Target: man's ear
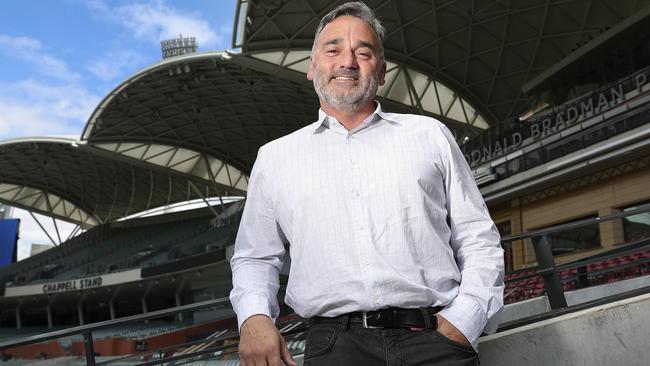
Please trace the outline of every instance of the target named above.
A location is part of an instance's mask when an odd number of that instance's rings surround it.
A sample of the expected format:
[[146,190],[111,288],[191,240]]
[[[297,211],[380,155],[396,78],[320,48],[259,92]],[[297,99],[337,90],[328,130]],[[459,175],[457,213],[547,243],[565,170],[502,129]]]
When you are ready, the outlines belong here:
[[380,71],[379,85],[382,86],[385,84],[385,78],[387,67],[386,62],[383,62],[383,64]]
[[313,75],[312,70],[313,60],[310,56],[310,59],[308,67],[307,75],[307,79],[311,81],[312,79],[313,81]]

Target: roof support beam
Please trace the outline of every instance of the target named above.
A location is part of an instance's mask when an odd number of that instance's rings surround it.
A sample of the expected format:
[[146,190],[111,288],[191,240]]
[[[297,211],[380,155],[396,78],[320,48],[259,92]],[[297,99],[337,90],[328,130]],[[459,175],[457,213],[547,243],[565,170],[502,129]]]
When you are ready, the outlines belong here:
[[650,17],[650,6],[646,6],[645,8],[633,15],[617,24],[597,37],[568,55],[552,66],[548,68],[522,86],[521,89],[524,93],[529,93],[557,75],[563,70],[569,67],[573,64],[577,64],[583,58],[588,57],[589,54],[599,47],[625,31],[640,23]]
[[[58,240],[58,245],[62,244],[60,233],[58,227],[58,226],[54,217],[51,217],[57,236]],[[53,208],[50,201],[50,195],[46,193],[44,195],[48,211],[53,213]]]
[[81,227],[80,225],[76,225],[72,231],[70,233],[66,239],[66,242],[75,236],[80,231]]
[[47,231],[37,218],[32,212],[28,210],[28,212],[30,215],[39,226],[46,235],[50,240],[54,246],[57,246],[56,242],[54,240]]
[[[219,218],[220,216],[217,212],[209,203],[205,197],[196,186],[193,182],[189,181],[188,182],[188,183],[193,190],[194,190],[196,194],[200,196],[203,201],[216,218]],[[222,209],[226,210],[223,207],[223,201],[221,201],[222,205]]]
[[54,225],[58,240],[58,244],[59,246],[62,242],[59,229],[58,228],[58,224],[57,226],[56,220],[53,216],[51,219],[52,219],[53,225]]
[[[216,183],[216,179],[214,173],[212,172],[212,168],[206,155],[202,154],[201,158],[203,160],[210,180]],[[222,210],[222,213],[225,213],[225,207],[223,199],[221,192],[218,192],[218,195],[220,202]],[[241,175],[240,178],[241,180],[244,175]],[[234,183],[236,185],[239,181],[238,179],[238,181]]]

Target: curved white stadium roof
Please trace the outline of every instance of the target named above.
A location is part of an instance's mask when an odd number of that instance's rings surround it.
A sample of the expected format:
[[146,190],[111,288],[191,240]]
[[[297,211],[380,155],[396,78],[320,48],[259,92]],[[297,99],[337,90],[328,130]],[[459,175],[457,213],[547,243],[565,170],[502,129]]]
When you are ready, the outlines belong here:
[[71,222],[86,228],[115,220],[128,215],[177,202],[200,198],[196,190],[207,196],[224,193],[226,187],[156,167],[109,156],[95,149],[84,146],[74,139],[55,137],[39,137],[0,141],[0,202]]
[[224,52],[206,52],[176,57],[164,60],[147,68],[125,81],[104,99],[91,116],[83,132],[82,141],[89,145],[232,187],[237,194],[246,190],[249,170],[261,145],[296,129],[314,120],[319,104],[310,88],[238,65],[233,59],[237,58]]
[[[259,148],[265,143],[294,131],[316,120],[319,104],[312,85],[302,72],[290,69],[296,63],[287,63],[288,68],[279,74],[275,65],[263,60],[268,54],[245,55],[214,51],[169,58],[142,70],[122,83],[104,99],[92,114],[83,132],[82,140],[85,144],[198,177],[243,191],[247,188],[248,176]],[[471,117],[472,124],[485,125],[471,107],[441,84],[413,71],[392,64],[387,74],[388,86],[381,91],[381,99],[390,110],[423,113],[432,115],[436,110],[448,116],[460,114]],[[421,95],[438,94],[443,104],[423,105],[427,109],[423,112],[406,89],[401,86],[407,79]],[[465,130],[475,128],[450,118],[444,117],[454,127]]]

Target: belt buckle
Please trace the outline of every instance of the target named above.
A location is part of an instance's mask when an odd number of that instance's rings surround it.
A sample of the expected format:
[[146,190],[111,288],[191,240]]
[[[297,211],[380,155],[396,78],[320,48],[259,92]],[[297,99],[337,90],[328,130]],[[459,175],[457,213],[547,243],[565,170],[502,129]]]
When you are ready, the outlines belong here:
[[367,322],[367,311],[363,311],[361,312],[362,316],[362,324],[363,328],[370,329],[383,329],[383,327],[377,326],[369,326]]

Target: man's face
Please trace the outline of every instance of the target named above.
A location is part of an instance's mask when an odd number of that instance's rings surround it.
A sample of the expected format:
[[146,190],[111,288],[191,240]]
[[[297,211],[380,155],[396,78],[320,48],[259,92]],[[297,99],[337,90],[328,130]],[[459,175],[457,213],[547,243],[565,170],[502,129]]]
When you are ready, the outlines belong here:
[[328,106],[336,110],[348,112],[356,111],[374,100],[379,86],[384,84],[386,66],[380,56],[379,41],[370,27],[361,19],[349,16],[340,16],[325,26],[316,40],[308,73],[307,78],[313,81],[315,89],[321,101],[321,105]]

